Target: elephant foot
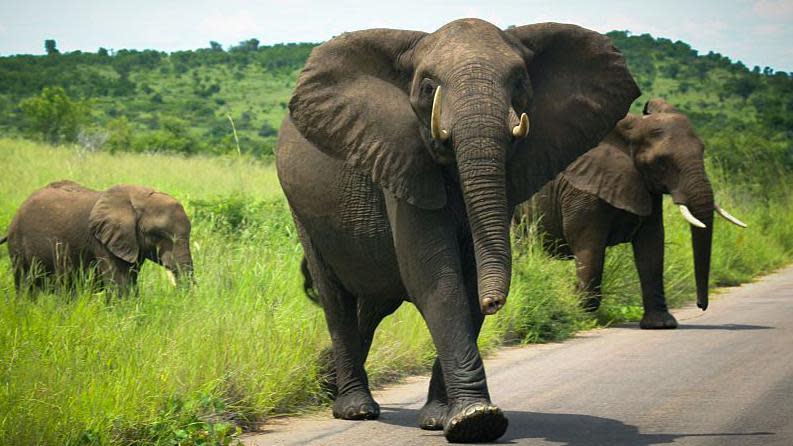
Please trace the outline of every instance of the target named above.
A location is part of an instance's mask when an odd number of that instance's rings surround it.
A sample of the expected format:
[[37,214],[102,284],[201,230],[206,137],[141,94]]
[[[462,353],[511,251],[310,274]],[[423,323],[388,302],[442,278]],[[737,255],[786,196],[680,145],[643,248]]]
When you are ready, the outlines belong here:
[[640,329],[675,329],[678,325],[677,320],[667,311],[645,311],[644,315],[640,322]]
[[456,405],[457,410],[451,409],[448,415],[448,420],[444,428],[444,435],[448,442],[455,443],[465,443],[488,442],[494,441],[504,434],[508,425],[508,421],[500,408],[487,402],[480,401],[463,405]]
[[379,418],[380,413],[380,408],[368,392],[364,391],[357,391],[338,396],[333,404],[333,417],[348,420],[371,420]]
[[437,400],[433,400],[426,403],[419,413],[418,422],[420,428],[426,430],[442,430],[444,427],[444,423],[448,410],[448,405]]
[[597,311],[601,304],[601,297],[589,297],[582,300],[582,308],[587,312],[591,313]]

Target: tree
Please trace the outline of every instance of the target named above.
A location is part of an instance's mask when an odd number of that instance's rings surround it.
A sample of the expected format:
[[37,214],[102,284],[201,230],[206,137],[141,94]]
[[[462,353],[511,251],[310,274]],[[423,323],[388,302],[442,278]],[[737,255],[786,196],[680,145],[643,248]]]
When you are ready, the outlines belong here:
[[80,127],[89,120],[89,104],[84,101],[74,101],[70,99],[62,87],[44,87],[40,95],[22,100],[19,105],[25,118],[27,130],[31,133],[41,137],[45,140],[55,144],[63,142],[75,142]]
[[60,54],[60,53],[56,46],[56,41],[53,39],[46,39],[45,42],[45,50],[47,54],[51,56]]
[[231,48],[234,51],[257,51],[260,41],[256,38],[252,38],[244,41],[241,41],[238,45]]
[[223,50],[223,48],[221,44],[215,41],[210,41],[209,43],[210,45],[210,49],[213,51],[222,52]]
[[111,152],[131,150],[132,142],[132,129],[126,116],[121,116],[111,120],[107,124],[107,130],[109,134],[108,140],[106,142]]

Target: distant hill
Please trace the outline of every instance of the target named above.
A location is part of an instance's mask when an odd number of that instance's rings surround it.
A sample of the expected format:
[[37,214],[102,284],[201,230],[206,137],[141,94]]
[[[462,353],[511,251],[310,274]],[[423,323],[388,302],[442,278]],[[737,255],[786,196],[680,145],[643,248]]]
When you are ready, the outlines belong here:
[[[91,116],[84,121],[81,139],[90,141],[92,136],[123,134],[115,150],[150,150],[221,154],[237,150],[228,116],[233,118],[239,137],[241,150],[260,157],[270,156],[280,122],[286,111],[288,99],[298,73],[315,44],[309,43],[259,46],[257,40],[251,39],[227,50],[214,43],[211,48],[169,53],[148,50],[87,53],[79,52],[41,56],[20,55],[0,58],[0,132],[7,134],[25,133],[26,125],[19,103],[26,98],[38,95],[45,86],[61,86],[73,100],[86,100]],[[623,52],[644,94],[633,110],[638,112],[646,98],[661,96],[691,116],[706,140],[710,156],[732,171],[745,171],[747,167],[767,162],[793,171],[793,79],[790,74],[757,67],[750,69],[717,53],[699,54],[684,42],[614,31],[608,34]]]

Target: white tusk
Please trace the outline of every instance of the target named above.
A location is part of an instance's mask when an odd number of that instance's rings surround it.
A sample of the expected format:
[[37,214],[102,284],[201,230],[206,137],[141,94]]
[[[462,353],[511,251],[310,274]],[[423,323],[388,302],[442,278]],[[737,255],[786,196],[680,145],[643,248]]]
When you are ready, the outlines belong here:
[[175,276],[173,272],[169,270],[165,270],[168,280],[172,286],[176,286],[177,284]]
[[447,140],[449,135],[447,131],[442,129],[441,128],[441,87],[437,86],[435,91],[431,115],[431,132],[432,138],[442,142]]
[[684,219],[692,225],[696,227],[702,228],[706,228],[706,225],[696,218],[685,205],[679,205],[680,211]]
[[529,128],[529,121],[528,117],[526,113],[522,113],[519,125],[515,126],[512,130],[512,134],[514,138],[520,139],[524,138],[528,134]]
[[735,217],[728,213],[728,212],[717,205],[715,205],[715,209],[718,214],[728,221],[738,226],[743,228],[747,228],[747,225]]

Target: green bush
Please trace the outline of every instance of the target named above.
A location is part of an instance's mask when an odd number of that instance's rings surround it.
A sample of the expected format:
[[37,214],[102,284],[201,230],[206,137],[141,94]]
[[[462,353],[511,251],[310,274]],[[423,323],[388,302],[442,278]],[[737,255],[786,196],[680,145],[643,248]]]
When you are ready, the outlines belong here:
[[80,127],[89,121],[89,106],[87,102],[71,100],[62,87],[44,87],[39,95],[21,101],[19,106],[23,114],[27,131],[32,135],[54,144],[76,141]]

